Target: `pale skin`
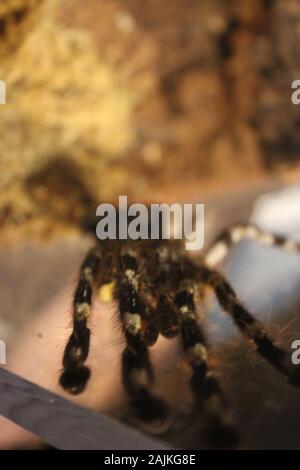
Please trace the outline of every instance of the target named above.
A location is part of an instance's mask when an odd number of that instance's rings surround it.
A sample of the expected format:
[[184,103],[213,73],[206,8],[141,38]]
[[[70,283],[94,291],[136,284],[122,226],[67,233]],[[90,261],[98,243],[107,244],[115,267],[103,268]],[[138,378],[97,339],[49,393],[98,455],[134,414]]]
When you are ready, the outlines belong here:
[[[124,343],[116,307],[112,302],[103,303],[97,299],[94,304],[91,325],[91,347],[87,363],[91,367],[92,375],[86,389],[82,394],[75,396],[70,395],[59,386],[58,381],[64,348],[71,329],[71,289],[67,289],[40,313],[42,314],[22,332],[14,347],[8,349],[6,368],[11,371],[43,387],[86,407],[109,413],[125,402],[125,395],[122,389],[120,367],[120,359]],[[38,448],[43,444],[37,437],[4,418],[0,416],[0,449],[27,448]],[[161,338],[152,351],[153,362],[157,365],[161,363],[161,358],[171,346],[165,339]]]

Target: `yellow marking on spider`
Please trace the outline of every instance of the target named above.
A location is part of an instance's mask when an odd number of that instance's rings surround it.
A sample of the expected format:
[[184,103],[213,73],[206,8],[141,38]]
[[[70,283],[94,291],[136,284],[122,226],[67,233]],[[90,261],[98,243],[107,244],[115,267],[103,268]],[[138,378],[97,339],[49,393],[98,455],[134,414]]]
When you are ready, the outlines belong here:
[[113,301],[113,294],[115,287],[115,281],[112,281],[112,282],[102,285],[99,289],[98,296],[101,301],[105,303],[107,303]]
[[135,313],[126,313],[124,317],[124,321],[126,330],[130,332],[134,336],[138,334],[140,331],[142,327],[142,320],[140,315]]
[[90,304],[84,302],[82,303],[77,303],[75,307],[76,317],[79,321],[80,320],[88,319],[90,312]]

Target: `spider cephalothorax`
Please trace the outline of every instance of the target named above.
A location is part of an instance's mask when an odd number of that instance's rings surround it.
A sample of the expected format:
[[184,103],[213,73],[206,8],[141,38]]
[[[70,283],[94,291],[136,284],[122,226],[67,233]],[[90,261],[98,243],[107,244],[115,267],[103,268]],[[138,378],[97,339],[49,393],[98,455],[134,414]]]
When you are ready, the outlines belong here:
[[196,408],[204,417],[207,423],[205,435],[209,445],[220,446],[236,444],[237,436],[225,397],[215,376],[209,365],[209,350],[202,324],[201,306],[206,285],[213,290],[220,305],[231,317],[240,330],[256,347],[257,351],[296,386],[300,386],[300,370],[292,364],[290,355],[276,346],[263,327],[245,308],[228,282],[213,266],[225,257],[231,245],[246,237],[270,245],[279,246],[290,251],[300,251],[300,246],[295,242],[279,236],[264,233],[254,226],[239,225],[223,233],[207,252],[203,260],[196,263],[190,259],[179,245],[173,241],[111,241],[99,242],[88,253],[81,267],[79,280],[74,297],[73,310],[73,330],[65,349],[60,385],[74,395],[82,392],[88,382],[91,372],[85,364],[89,351],[90,332],[89,325],[93,288],[113,286],[112,293],[117,304],[126,342],[122,357],[122,380],[136,417],[146,423],[166,422],[169,411],[164,401],[153,393],[154,376],[148,349],[156,342],[159,333],[168,338],[179,337],[192,372],[190,384]]

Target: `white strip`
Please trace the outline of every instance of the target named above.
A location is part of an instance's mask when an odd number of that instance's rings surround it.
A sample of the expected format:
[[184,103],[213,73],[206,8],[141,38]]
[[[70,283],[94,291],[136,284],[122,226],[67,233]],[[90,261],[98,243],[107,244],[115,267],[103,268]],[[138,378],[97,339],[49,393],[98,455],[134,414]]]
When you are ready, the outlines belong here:
[[213,267],[225,258],[228,252],[228,247],[225,242],[218,242],[217,244],[212,247],[212,248],[207,254],[205,258],[205,261],[208,266]]

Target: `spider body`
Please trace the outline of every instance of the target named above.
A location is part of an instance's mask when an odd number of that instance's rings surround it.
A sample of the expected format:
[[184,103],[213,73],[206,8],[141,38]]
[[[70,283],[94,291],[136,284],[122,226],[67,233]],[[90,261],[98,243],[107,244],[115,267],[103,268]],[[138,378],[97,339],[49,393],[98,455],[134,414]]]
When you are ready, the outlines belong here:
[[264,328],[244,306],[226,279],[213,267],[227,255],[232,244],[237,243],[245,237],[269,245],[277,246],[290,251],[300,252],[300,248],[297,243],[280,236],[264,233],[256,227],[248,225],[238,225],[220,235],[200,261],[195,262],[190,259],[177,241],[154,240],[142,241],[98,241],[96,246],[90,250],[82,264],[73,303],[73,330],[66,346],[63,359],[63,370],[60,377],[60,386],[74,394],[81,393],[87,385],[91,372],[85,364],[88,357],[90,336],[89,322],[91,311],[93,288],[101,286],[102,294],[106,289],[117,303],[126,343],[122,356],[122,380],[132,408],[138,420],[147,424],[163,426],[168,420],[169,410],[167,404],[153,392],[154,374],[148,349],[156,342],[159,334],[169,338],[179,337],[191,372],[190,386],[194,399],[195,411],[204,418],[206,423],[205,436],[209,446],[229,446],[237,444],[238,438],[227,401],[216,377],[210,366],[208,345],[202,323],[202,306],[207,287],[213,290],[220,305],[230,316],[239,329],[251,342],[259,353],[295,385],[300,386],[300,370],[292,364],[290,355],[276,345]]

